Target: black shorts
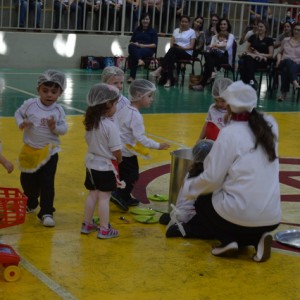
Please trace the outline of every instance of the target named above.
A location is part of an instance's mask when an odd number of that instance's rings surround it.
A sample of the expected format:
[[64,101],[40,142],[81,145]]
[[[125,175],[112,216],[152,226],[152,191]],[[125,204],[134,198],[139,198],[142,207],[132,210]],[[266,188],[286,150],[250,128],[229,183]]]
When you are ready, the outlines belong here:
[[92,174],[92,179],[90,173],[88,169],[86,169],[86,176],[84,184],[87,190],[98,190],[106,192],[113,191],[117,189],[116,177],[113,171],[99,171],[92,169],[90,170]]

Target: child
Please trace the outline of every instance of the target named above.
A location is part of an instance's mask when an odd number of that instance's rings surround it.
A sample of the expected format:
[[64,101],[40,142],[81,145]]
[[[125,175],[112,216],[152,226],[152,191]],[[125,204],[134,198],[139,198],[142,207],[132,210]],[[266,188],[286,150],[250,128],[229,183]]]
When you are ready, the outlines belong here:
[[85,187],[90,191],[85,204],[84,219],[80,233],[87,234],[97,230],[97,226],[93,221],[93,216],[97,200],[98,202],[98,207],[100,223],[97,236],[98,238],[103,239],[113,238],[119,236],[118,231],[110,226],[109,221],[109,207],[111,192],[116,189],[118,179],[115,174],[117,166],[122,160],[121,148],[122,148],[119,130],[112,117],[116,111],[116,106],[120,95],[119,91],[116,87],[101,83],[93,86],[88,93],[87,100],[88,107],[85,115],[84,122],[86,131],[85,138],[88,145],[88,152],[86,158],[86,172]]
[[[102,82],[107,84],[112,85],[118,88],[120,92],[121,93],[122,93],[124,82],[124,71],[121,69],[117,67],[114,66],[105,67],[102,73]],[[120,94],[120,97],[117,103],[116,108],[116,116],[117,118],[118,113],[124,106],[129,105],[130,105],[130,101],[124,96]]]
[[139,168],[137,156],[132,151],[125,147],[125,145],[135,146],[138,143],[148,148],[163,150],[168,149],[169,145],[165,143],[159,143],[146,137],[143,118],[139,110],[142,108],[149,108],[153,100],[153,96],[156,89],[155,85],[150,81],[142,79],[138,79],[133,81],[129,88],[129,96],[131,103],[131,105],[125,107],[119,112],[118,119],[120,127],[122,144],[123,144],[122,153],[122,162],[119,167],[120,173],[120,179],[125,181],[126,185],[125,189],[117,189],[117,191],[112,193],[112,201],[122,209],[122,210],[127,211],[129,206],[135,206],[139,204],[139,200],[132,198],[131,193],[135,184],[139,177]]
[[8,173],[10,173],[14,170],[14,166],[10,161],[6,159],[6,157],[2,155],[2,143],[0,140],[0,164],[6,169]]
[[[182,189],[180,189],[176,202],[176,206],[172,205],[172,210],[170,214],[166,213],[162,214],[159,220],[160,224],[168,225],[166,235],[168,237],[176,237],[180,236],[187,237],[194,237],[194,234],[185,231],[181,223],[189,224],[190,220],[194,217],[196,213],[195,208],[195,201],[186,200],[182,194]],[[194,146],[192,151],[193,155],[193,162],[188,173],[184,179],[195,177],[203,172],[203,162],[206,157],[210,151],[213,145],[214,141],[206,139],[208,140],[201,140]]]
[[221,128],[225,127],[225,122],[224,118],[227,112],[226,107],[226,102],[219,96],[232,82],[232,80],[225,78],[219,78],[221,79],[216,79],[213,85],[212,90],[212,95],[216,102],[209,107],[208,114],[206,120],[199,137],[198,140],[199,141],[206,138],[207,139],[216,140],[216,139]]
[[25,194],[28,198],[27,207],[27,213],[32,213],[37,207],[39,203],[38,199],[40,196],[40,210],[37,216],[45,227],[55,227],[55,222],[52,215],[55,210],[53,206],[55,191],[54,182],[60,148],[60,141],[59,136],[67,133],[67,127],[64,110],[57,102],[58,98],[64,91],[66,84],[66,79],[64,74],[55,70],[46,70],[38,79],[38,84],[37,89],[39,97],[29,99],[25,101],[15,114],[16,123],[23,132],[23,139],[24,145],[19,156],[19,167],[21,171],[21,184]]
[[219,33],[212,37],[211,45],[208,47],[206,51],[209,52],[213,52],[217,55],[221,56],[225,53],[227,44],[228,36],[229,38],[229,33],[227,32],[220,31]]

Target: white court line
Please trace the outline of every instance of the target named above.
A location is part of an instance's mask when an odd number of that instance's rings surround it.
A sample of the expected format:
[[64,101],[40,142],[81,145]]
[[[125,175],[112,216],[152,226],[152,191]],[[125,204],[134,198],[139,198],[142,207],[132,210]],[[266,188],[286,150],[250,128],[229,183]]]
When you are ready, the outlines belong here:
[[24,258],[22,256],[20,264],[28,271],[42,282],[55,293],[60,297],[63,299],[68,300],[76,300],[77,298],[70,293],[61,286],[54,281],[45,274],[39,270],[37,268]]

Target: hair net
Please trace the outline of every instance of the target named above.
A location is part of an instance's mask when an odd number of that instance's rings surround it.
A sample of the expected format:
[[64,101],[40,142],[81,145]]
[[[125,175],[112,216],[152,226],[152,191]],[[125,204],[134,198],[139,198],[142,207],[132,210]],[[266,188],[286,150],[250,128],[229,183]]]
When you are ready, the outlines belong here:
[[232,112],[237,113],[247,112],[251,112],[257,105],[257,94],[255,90],[248,84],[246,84],[242,81],[237,81],[233,83],[219,96],[221,97],[225,100],[230,107]]
[[128,91],[130,101],[133,102],[141,100],[144,96],[148,94],[156,91],[156,86],[151,82],[147,80],[143,79],[136,79],[138,80],[134,80],[131,84]]
[[233,83],[233,81],[227,78],[220,78],[215,80],[213,85],[212,88],[212,95],[215,99],[216,98],[220,97],[220,94],[227,89],[228,86]]
[[114,76],[124,76],[124,71],[118,67],[112,66],[107,66],[109,67],[105,67],[102,73],[102,82],[107,83],[110,78]]
[[52,82],[57,84],[61,87],[62,91],[64,91],[66,87],[66,79],[65,74],[59,71],[53,70],[48,70],[39,76],[38,81],[38,87],[43,84],[47,82]]
[[199,163],[199,162],[203,163],[204,160],[210,151],[212,147],[214,142],[213,140],[205,139],[200,141],[192,148],[193,158],[194,162]]
[[87,102],[88,106],[93,107],[97,105],[102,104],[115,99],[119,98],[120,94],[119,90],[115,87],[114,86],[103,83],[99,83],[92,86],[87,96]]

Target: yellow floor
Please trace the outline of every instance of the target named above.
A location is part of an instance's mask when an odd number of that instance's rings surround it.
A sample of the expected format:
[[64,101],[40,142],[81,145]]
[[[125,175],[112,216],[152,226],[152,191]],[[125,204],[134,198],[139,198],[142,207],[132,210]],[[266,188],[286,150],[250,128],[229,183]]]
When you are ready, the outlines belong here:
[[[271,259],[265,263],[254,263],[251,259],[254,249],[245,250],[238,258],[219,258],[211,255],[210,250],[214,242],[179,238],[165,239],[165,227],[159,224],[143,224],[135,222],[130,213],[122,213],[112,203],[111,208],[111,222],[120,232],[120,237],[112,240],[98,240],[95,234],[81,236],[80,229],[83,213],[83,207],[87,193],[83,185],[84,175],[84,161],[85,149],[82,116],[68,117],[69,133],[62,138],[62,151],[60,155],[56,180],[55,219],[57,224],[56,228],[46,228],[40,225],[34,214],[28,215],[25,224],[0,230],[0,242],[10,244],[21,256],[21,278],[16,282],[6,283],[0,271],[0,300],[31,299],[124,299],[166,300],[171,299],[272,299],[277,300],[288,299],[293,300],[300,299],[300,255],[296,251],[273,248]],[[171,145],[170,151],[151,151],[151,160],[140,160],[141,171],[170,163],[170,152],[183,146],[192,146],[197,138],[204,120],[205,114],[156,114],[144,116],[146,128],[150,137],[163,141],[168,141]],[[274,113],[280,127],[280,157],[292,157],[299,158],[300,140],[300,112],[296,113]],[[4,145],[4,153],[10,160],[15,161],[21,146],[21,133],[17,129],[13,118],[0,118],[1,139]],[[288,223],[299,224],[295,226],[281,224],[278,230],[300,227],[299,202],[283,202],[283,222]],[[168,194],[168,174],[157,178],[146,187],[148,192]],[[4,169],[0,169],[2,187],[19,187],[19,173],[17,169],[10,175],[5,174]],[[299,173],[293,178],[300,181],[300,165],[280,165],[283,170],[290,169]],[[282,194],[299,194],[299,189],[282,184]],[[167,203],[150,203],[152,207],[167,210]],[[131,222],[127,224],[118,218],[123,215]]]

